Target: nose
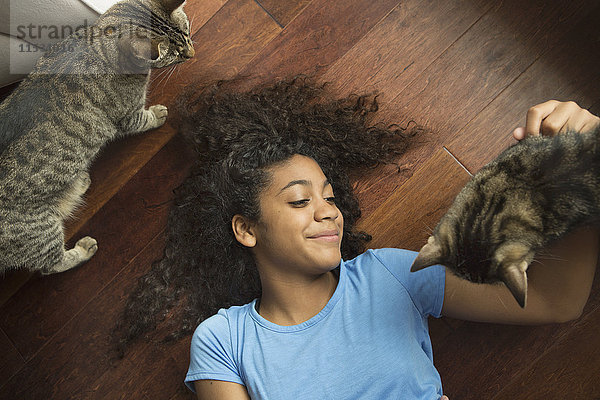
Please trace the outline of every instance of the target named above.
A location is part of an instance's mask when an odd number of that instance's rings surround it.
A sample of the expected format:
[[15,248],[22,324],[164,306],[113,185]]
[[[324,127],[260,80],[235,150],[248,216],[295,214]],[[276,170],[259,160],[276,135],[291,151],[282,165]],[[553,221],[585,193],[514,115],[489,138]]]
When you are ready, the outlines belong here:
[[322,198],[318,203],[315,210],[315,220],[319,221],[328,219],[335,220],[339,217],[339,211],[337,207],[333,204]]
[[189,45],[185,48],[184,49],[182,53],[181,53],[183,57],[187,59],[191,59],[195,54],[195,50],[192,45]]

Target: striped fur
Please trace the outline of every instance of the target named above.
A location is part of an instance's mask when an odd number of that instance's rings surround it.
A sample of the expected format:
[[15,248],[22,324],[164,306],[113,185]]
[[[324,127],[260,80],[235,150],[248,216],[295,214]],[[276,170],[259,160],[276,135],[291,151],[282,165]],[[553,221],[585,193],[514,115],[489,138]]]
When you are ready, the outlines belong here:
[[511,291],[521,306],[525,307],[527,283],[526,271],[536,252],[579,226],[598,223],[600,219],[600,156],[599,151],[600,131],[584,133],[572,133],[550,137],[530,137],[504,151],[497,159],[482,168],[461,191],[448,211],[442,218],[425,246],[421,250],[411,269],[416,270],[435,264],[443,264],[459,276],[475,282],[485,283],[504,282]]
[[100,17],[94,26],[76,32],[54,47],[39,60],[34,70],[0,106],[0,271],[23,268],[49,273],[60,272],[74,267],[86,261],[96,252],[97,244],[93,238],[83,238],[69,252],[64,249],[63,222],[82,201],[82,197],[90,183],[88,171],[91,162],[106,143],[120,136],[142,132],[162,126],[167,116],[167,108],[159,104],[145,108],[147,86],[151,69],[170,66],[191,58],[194,53],[189,32],[190,26],[182,8],[183,0],[126,0],[117,4]]

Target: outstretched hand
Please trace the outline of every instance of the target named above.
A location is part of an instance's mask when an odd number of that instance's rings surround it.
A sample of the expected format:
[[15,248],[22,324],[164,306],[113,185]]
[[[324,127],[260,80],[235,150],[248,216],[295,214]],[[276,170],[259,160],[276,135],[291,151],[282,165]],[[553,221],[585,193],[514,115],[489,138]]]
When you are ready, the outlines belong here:
[[572,101],[566,102],[560,102],[555,100],[551,100],[532,107],[528,110],[526,120],[526,126],[517,128],[513,132],[513,137],[517,140],[521,140],[528,136],[539,136],[540,134],[551,136],[569,131],[582,132],[590,131],[600,126],[600,118],[594,115],[587,110],[582,108],[576,103]]

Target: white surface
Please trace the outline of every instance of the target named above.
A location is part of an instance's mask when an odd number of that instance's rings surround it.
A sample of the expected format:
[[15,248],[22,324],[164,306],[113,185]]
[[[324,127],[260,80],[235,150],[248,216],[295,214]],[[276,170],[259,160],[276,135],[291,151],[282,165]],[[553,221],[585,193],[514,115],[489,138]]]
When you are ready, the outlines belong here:
[[26,43],[34,44],[44,49],[68,36],[79,27],[92,25],[98,17],[99,13],[90,8],[86,3],[95,3],[94,8],[103,9],[116,1],[110,0],[86,0],[85,4],[80,0],[0,0],[0,32],[11,36],[11,39],[5,38],[0,41],[2,59],[0,59],[0,86],[9,81],[14,81],[15,77],[9,74],[21,75],[29,73],[42,52]]
[[80,0],[85,3],[90,7],[99,13],[103,13],[108,10],[111,6],[118,2],[120,0]]

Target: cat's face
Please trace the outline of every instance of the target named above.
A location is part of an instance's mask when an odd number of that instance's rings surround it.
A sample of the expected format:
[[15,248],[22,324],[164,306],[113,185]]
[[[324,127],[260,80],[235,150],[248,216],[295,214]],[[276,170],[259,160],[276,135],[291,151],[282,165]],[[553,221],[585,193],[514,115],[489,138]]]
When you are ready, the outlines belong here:
[[485,233],[476,225],[465,226],[464,222],[451,213],[444,216],[427,242],[420,251],[411,268],[413,272],[433,265],[442,264],[460,277],[476,283],[491,283],[502,282],[506,285],[520,305],[524,307],[526,302],[527,282],[526,270],[533,259],[534,253],[531,247],[523,241],[515,240],[503,240],[496,237],[490,232]]
[[136,1],[126,0],[116,5],[105,14],[102,19],[98,21],[100,31],[111,30],[112,26],[117,36],[120,50],[133,59],[138,66],[148,68],[161,68],[186,61],[195,55],[190,30],[190,23],[183,9],[184,0],[144,0]]

